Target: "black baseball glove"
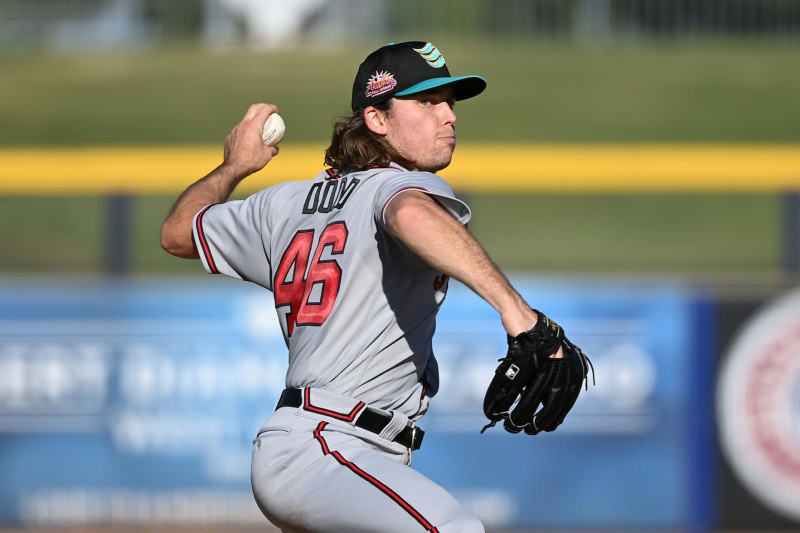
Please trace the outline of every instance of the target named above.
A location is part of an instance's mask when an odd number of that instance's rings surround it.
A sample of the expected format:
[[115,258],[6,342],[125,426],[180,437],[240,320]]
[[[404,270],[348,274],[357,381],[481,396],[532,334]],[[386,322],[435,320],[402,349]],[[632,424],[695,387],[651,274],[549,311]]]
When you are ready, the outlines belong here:
[[[486,392],[483,409],[490,422],[480,433],[504,419],[504,429],[512,433],[518,433],[523,430],[528,434],[534,435],[542,431],[553,431],[561,424],[577,399],[586,379],[591,362],[585,354],[565,337],[563,329],[536,309],[538,320],[533,328],[514,337],[508,336],[508,349],[506,357],[502,359]],[[564,358],[550,358],[557,352],[559,347],[563,347]]]

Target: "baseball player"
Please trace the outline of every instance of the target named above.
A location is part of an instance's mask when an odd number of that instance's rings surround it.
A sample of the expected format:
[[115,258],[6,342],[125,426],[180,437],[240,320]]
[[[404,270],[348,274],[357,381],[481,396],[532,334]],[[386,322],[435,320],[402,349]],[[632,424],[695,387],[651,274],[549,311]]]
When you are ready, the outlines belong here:
[[[326,169],[310,180],[277,184],[240,201],[227,200],[239,182],[265,166],[280,150],[262,143],[261,131],[269,115],[278,111],[273,104],[253,104],[226,140],[223,163],[182,193],[163,225],[161,243],[168,252],[181,257],[200,258],[205,270],[258,284],[274,293],[275,307],[289,353],[286,387],[253,443],[252,485],[256,501],[267,518],[286,532],[483,532],[483,525],[443,488],[409,467],[413,452],[421,447],[424,432],[417,424],[439,386],[437,363],[431,348],[436,315],[444,300],[450,277],[460,280],[498,310],[510,342],[546,322],[528,306],[465,227],[471,211],[435,173],[449,165],[456,145],[455,102],[477,96],[487,85],[480,76],[452,77],[441,53],[429,42],[388,44],[371,53],[358,68],[352,91],[352,115],[335,123],[331,144],[325,155]],[[565,411],[536,429],[559,424]],[[517,431],[534,427],[529,421],[510,426]],[[565,351],[558,345],[547,356],[561,357]],[[509,418],[492,410],[492,420]]]

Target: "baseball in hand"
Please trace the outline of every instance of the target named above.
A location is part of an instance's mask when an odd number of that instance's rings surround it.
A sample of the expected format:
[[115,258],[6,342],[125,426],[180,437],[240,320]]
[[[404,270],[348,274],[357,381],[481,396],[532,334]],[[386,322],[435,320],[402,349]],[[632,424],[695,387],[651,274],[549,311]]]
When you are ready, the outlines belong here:
[[285,124],[281,116],[277,113],[272,113],[266,120],[262,134],[262,139],[265,145],[270,146],[276,146],[282,139],[285,132]]

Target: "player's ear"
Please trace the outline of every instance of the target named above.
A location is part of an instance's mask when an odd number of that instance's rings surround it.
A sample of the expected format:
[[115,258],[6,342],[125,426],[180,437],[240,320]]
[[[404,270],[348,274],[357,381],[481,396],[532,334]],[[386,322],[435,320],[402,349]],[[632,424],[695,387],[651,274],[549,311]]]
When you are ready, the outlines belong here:
[[365,124],[370,130],[379,135],[386,135],[388,131],[386,120],[387,117],[385,112],[380,110],[373,106],[368,106],[363,112],[363,116]]

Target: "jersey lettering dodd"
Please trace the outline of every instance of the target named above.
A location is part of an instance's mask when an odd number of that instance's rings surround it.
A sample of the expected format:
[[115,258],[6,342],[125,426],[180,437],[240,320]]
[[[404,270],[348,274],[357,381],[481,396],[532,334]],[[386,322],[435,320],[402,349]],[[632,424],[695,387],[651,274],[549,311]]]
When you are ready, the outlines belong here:
[[303,214],[326,213],[330,212],[335,209],[341,209],[344,205],[360,182],[357,178],[351,177],[352,178],[344,177],[340,179],[336,178],[327,179],[323,182],[314,182],[310,188],[303,206]]

